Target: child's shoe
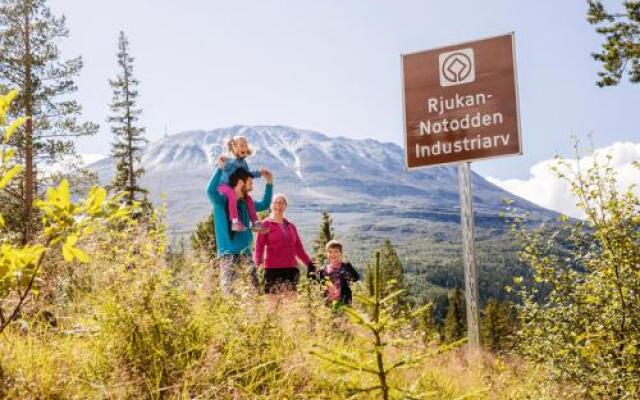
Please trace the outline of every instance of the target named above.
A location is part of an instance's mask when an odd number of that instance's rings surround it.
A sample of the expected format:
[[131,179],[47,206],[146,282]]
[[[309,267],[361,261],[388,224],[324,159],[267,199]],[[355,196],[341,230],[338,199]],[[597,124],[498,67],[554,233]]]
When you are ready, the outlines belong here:
[[232,220],[231,229],[232,231],[237,232],[243,231],[246,229],[242,222],[236,219],[237,220]]
[[262,222],[258,221],[254,223],[253,222],[251,229],[254,232],[258,233],[262,233],[268,231],[268,227],[267,229]]

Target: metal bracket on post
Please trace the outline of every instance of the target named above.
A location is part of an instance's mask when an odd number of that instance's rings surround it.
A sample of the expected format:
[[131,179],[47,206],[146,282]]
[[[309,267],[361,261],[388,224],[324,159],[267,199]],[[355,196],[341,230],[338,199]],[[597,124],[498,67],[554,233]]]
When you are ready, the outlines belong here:
[[475,237],[475,230],[471,183],[470,162],[462,162],[458,164],[458,181],[460,200],[460,204],[462,235],[462,245],[465,283],[468,338],[471,348],[480,349],[480,329],[478,299],[478,276],[476,266]]

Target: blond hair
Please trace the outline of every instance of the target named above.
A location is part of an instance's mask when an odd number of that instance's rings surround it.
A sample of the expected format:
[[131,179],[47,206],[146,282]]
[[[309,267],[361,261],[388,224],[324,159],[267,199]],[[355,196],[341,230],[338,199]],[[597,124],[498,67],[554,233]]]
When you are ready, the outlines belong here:
[[227,152],[231,155],[236,155],[235,148],[236,144],[243,141],[247,143],[248,155],[249,156],[253,154],[253,149],[249,146],[248,141],[245,136],[240,135],[236,135],[231,138],[227,141]]
[[287,197],[284,194],[280,193],[276,193],[278,194],[274,194],[272,198],[271,207],[270,217],[272,218],[274,217],[273,204],[277,199],[282,199],[287,207],[288,207],[288,201]]
[[274,194],[272,200],[272,204],[278,199],[280,198],[284,200],[285,205],[289,206],[288,205],[288,200],[286,196],[282,193],[276,193],[278,194]]
[[343,246],[341,242],[337,240],[330,240],[325,246],[325,250],[327,251],[330,249],[338,249],[341,253],[343,250]]

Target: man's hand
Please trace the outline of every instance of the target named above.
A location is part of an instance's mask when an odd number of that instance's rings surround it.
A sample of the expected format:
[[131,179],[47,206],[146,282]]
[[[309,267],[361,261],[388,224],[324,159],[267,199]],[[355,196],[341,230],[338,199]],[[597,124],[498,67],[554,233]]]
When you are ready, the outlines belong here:
[[220,156],[218,160],[218,166],[223,170],[226,163],[226,158],[224,156]]
[[265,179],[267,183],[272,184],[273,182],[273,174],[268,170],[264,169],[260,171],[262,175]]

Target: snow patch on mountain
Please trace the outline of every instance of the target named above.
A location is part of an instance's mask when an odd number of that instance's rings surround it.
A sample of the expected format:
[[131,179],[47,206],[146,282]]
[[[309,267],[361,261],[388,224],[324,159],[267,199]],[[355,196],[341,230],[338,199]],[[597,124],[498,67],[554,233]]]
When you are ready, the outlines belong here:
[[[372,225],[372,221],[401,218],[458,220],[457,169],[451,166],[436,167],[409,172],[405,170],[403,148],[392,143],[382,143],[372,139],[358,140],[341,137],[330,137],[322,133],[283,126],[247,126],[239,125],[208,131],[198,130],[172,135],[152,144],[143,152],[142,163],[146,171],[141,183],[150,190],[154,200],[159,202],[162,192],[166,194],[169,222],[176,229],[190,229],[211,210],[205,194],[206,186],[217,165],[217,158],[226,152],[228,140],[237,135],[244,135],[255,152],[247,161],[252,170],[266,168],[275,173],[275,192],[282,192],[289,197],[289,211],[301,218],[316,218],[321,210],[361,214],[360,218],[348,219]],[[474,199],[476,214],[496,219],[504,209],[503,200],[508,197],[515,201],[514,205],[541,219],[552,218],[554,214],[507,192],[478,175],[473,173]],[[113,160],[109,158],[92,165],[104,183],[112,178],[114,169]],[[254,196],[259,196],[264,180],[257,178]]]

